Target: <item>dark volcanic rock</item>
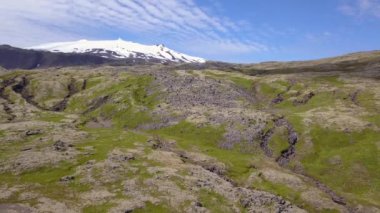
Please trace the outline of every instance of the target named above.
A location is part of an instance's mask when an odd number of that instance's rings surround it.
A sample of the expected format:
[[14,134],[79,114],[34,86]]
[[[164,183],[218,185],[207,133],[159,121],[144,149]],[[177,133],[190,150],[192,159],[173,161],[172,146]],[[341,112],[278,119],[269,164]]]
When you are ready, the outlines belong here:
[[55,142],[53,146],[55,151],[62,152],[63,152],[67,151],[69,147],[72,147],[72,145],[65,142],[61,140],[59,140]]
[[76,179],[75,178],[74,176],[66,176],[61,178],[60,177],[60,182],[61,182],[65,183],[70,182]]
[[25,132],[25,135],[28,136],[32,136],[42,134],[42,130],[36,129],[38,130],[29,130]]

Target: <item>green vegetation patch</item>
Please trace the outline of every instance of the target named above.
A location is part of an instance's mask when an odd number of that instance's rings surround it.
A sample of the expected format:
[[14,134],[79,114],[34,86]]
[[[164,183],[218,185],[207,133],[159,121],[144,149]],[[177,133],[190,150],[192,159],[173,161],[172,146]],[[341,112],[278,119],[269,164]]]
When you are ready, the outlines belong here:
[[104,77],[98,76],[100,77],[93,77],[87,80],[86,85],[86,89],[90,89],[96,86],[104,81]]
[[335,75],[333,76],[320,76],[313,78],[313,82],[314,82],[318,84],[322,83],[326,83],[333,86],[340,87],[344,86],[345,82],[339,79],[340,76]]
[[14,70],[16,71],[8,72],[5,74],[0,76],[0,79],[4,80],[8,80],[22,75],[26,75],[35,73],[37,73],[32,71],[28,71]]
[[215,192],[209,190],[203,189],[202,188],[199,192],[199,200],[201,204],[211,212],[219,213],[220,212],[233,212],[233,209],[229,206],[228,205],[228,201],[221,195]]
[[283,111],[283,113],[290,114],[294,113],[305,112],[314,109],[324,107],[334,107],[337,102],[337,98],[333,96],[331,92],[322,92],[320,93],[316,93],[307,103],[298,105],[295,105],[292,100],[285,100],[285,101],[281,103],[276,105],[275,107]]
[[152,204],[151,202],[147,202],[146,204],[145,202],[145,207],[138,209],[133,210],[134,213],[173,213],[177,211],[175,211],[167,205],[163,204]]
[[374,114],[369,116],[365,116],[363,119],[368,121],[375,125],[379,128],[380,128],[380,113],[378,114]]
[[269,181],[264,179],[260,180],[262,181],[257,181],[253,183],[253,187],[259,190],[261,190],[269,192],[280,196],[292,202],[298,206],[302,208],[312,212],[313,208],[308,205],[301,197],[301,192],[295,190],[283,184],[275,183]]
[[237,85],[248,90],[251,90],[253,86],[253,80],[252,80],[245,78],[241,77],[237,77],[233,76],[233,77],[228,78],[235,83]]
[[[107,119],[111,119],[116,127],[121,128],[127,127],[128,128],[135,128],[140,125],[152,121],[152,117],[149,112],[153,109],[157,102],[157,93],[149,95],[147,90],[152,80],[152,76],[136,76],[128,75],[120,78],[119,82],[108,82],[107,84],[103,83],[88,90],[73,97],[68,106],[68,112],[78,112],[82,113],[89,109],[90,106],[95,108],[82,117],[87,121],[92,119],[101,117]],[[102,103],[99,103],[97,107],[94,106],[99,98],[107,96],[109,98]]]
[[245,89],[250,90],[252,89],[254,81],[250,79],[242,77],[240,77],[230,73],[216,73],[208,71],[205,71],[206,74],[211,77],[218,79],[229,80],[233,82],[238,86]]
[[377,104],[376,103],[375,94],[369,91],[359,91],[358,95],[357,96],[357,101],[359,105],[363,107],[370,112],[373,112],[380,113],[380,106]]
[[368,129],[358,132],[342,132],[330,129],[326,129],[319,126],[316,126],[311,129],[311,135],[314,146],[313,152],[303,159],[302,162],[307,172],[320,180],[339,192],[344,193],[349,193],[350,197],[377,205],[380,198],[380,152],[377,143],[380,139],[380,132]]
[[147,137],[143,135],[121,129],[115,128],[96,128],[98,129],[83,128],[91,135],[89,139],[83,143],[77,146],[79,150],[84,150],[88,147],[92,147],[94,152],[92,153],[91,158],[99,161],[106,159],[109,152],[116,148],[121,148],[119,149],[128,148],[134,148],[136,143],[141,143],[146,141]]
[[290,83],[286,81],[278,80],[273,82],[267,83],[261,82],[259,83],[259,87],[260,91],[263,95],[268,96],[271,98],[273,98],[277,96],[279,94],[285,93],[290,86]]
[[178,146],[183,149],[197,152],[198,151],[215,158],[228,166],[228,176],[237,181],[242,181],[249,175],[252,170],[251,166],[255,156],[250,153],[242,153],[239,149],[229,150],[222,149],[217,146],[223,138],[225,131],[222,126],[217,127],[211,126],[198,127],[194,124],[183,121],[176,125],[158,130],[152,131],[153,134],[157,134],[163,137],[167,137],[176,141]]
[[82,210],[83,213],[104,213],[109,212],[110,209],[116,205],[113,203],[107,202],[97,205],[93,205],[84,207]]
[[58,123],[65,119],[65,114],[63,113],[53,112],[41,111],[39,112],[38,113],[38,119],[44,121],[50,122],[54,122]]
[[281,155],[281,152],[289,147],[288,140],[287,129],[284,127],[280,127],[282,128],[277,128],[270,141],[269,142],[269,146],[270,148],[273,152],[273,157],[277,157]]

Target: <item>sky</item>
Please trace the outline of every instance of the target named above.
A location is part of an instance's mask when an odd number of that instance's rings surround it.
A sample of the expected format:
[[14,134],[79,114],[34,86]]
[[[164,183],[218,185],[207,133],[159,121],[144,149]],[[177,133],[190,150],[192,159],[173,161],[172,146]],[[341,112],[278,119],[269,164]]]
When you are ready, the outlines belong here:
[[8,44],[19,47],[28,47],[50,42],[73,41],[82,39],[93,40],[108,40],[120,38],[126,40],[146,44],[164,44],[168,47],[177,51],[211,60],[231,62],[252,63],[266,61],[282,61],[315,59],[339,55],[354,52],[380,49],[380,0],[226,0],[42,0],[0,0],[0,44]]

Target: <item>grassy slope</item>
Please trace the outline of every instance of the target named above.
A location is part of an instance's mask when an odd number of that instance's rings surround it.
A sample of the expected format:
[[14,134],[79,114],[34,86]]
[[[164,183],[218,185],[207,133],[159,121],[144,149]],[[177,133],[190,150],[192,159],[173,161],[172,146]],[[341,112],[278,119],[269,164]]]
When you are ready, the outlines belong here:
[[[339,111],[340,103],[342,102],[349,108],[352,103],[347,97],[352,90],[349,85],[338,79],[338,76],[328,76],[326,77],[319,77],[305,81],[302,84],[292,87],[302,93],[302,90],[323,91],[318,93],[307,104],[300,106],[295,106],[292,101],[292,94],[285,93],[286,100],[278,105],[274,106],[274,110],[288,118],[295,128],[301,134],[301,139],[297,147],[298,152],[299,159],[307,173],[317,178],[338,192],[353,200],[364,203],[370,203],[374,205],[379,205],[378,200],[380,200],[380,189],[379,150],[376,143],[380,140],[380,133],[378,129],[370,127],[360,130],[352,130],[347,132],[337,129],[333,126],[323,127],[316,121],[310,121],[314,124],[306,124],[303,116],[308,112],[316,109],[324,111],[327,107],[335,108]],[[375,111],[376,103],[369,88],[360,94],[365,97],[357,98],[362,110],[372,115],[363,121],[373,121],[377,126],[378,111]],[[267,97],[273,98],[280,92],[284,92],[284,90],[280,90],[277,81],[273,84],[263,83],[258,82],[259,86]],[[337,155],[341,161],[335,166],[329,161]],[[305,142],[306,139],[311,139],[314,147],[306,147]],[[271,143],[278,144],[278,135],[272,139]],[[334,96],[328,89],[331,88],[338,90]],[[351,114],[352,117],[358,117],[361,119],[359,115]],[[305,83],[309,85],[305,89]]]

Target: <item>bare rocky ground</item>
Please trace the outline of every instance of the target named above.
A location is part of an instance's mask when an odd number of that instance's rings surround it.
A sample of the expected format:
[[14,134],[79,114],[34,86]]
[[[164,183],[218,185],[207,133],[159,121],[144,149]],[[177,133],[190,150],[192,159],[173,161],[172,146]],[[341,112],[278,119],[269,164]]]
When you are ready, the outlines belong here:
[[380,172],[379,168],[380,144],[380,83],[375,77],[335,72],[253,76],[214,70],[174,70],[160,65],[127,67],[83,67],[24,71],[0,72],[0,212],[380,212]]

